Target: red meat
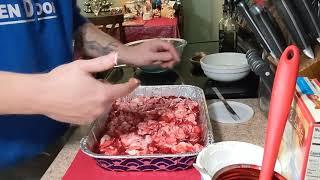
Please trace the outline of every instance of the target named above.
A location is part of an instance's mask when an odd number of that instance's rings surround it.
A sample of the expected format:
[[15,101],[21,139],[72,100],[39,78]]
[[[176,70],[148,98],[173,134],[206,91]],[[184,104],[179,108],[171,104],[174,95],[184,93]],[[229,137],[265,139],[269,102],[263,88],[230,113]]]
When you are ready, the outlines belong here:
[[106,124],[106,134],[102,137],[98,146],[98,153],[110,155],[135,155],[180,153],[195,152],[199,151],[203,147],[202,142],[202,137],[203,131],[199,123],[199,105],[197,102],[187,98],[181,97],[159,97],[161,96],[149,97],[140,96],[131,100],[125,99],[117,100],[113,105]]

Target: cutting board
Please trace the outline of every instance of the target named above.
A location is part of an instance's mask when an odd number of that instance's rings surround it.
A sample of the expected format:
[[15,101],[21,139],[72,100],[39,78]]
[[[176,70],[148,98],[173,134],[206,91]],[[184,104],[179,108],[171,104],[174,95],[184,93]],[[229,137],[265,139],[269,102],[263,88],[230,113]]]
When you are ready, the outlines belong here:
[[62,180],[89,180],[87,179],[94,180],[168,180],[201,180],[201,175],[193,168],[188,170],[172,172],[115,172],[107,171],[103,169],[96,164],[95,160],[85,154],[81,151],[79,151],[76,156],[72,163],[65,174]]

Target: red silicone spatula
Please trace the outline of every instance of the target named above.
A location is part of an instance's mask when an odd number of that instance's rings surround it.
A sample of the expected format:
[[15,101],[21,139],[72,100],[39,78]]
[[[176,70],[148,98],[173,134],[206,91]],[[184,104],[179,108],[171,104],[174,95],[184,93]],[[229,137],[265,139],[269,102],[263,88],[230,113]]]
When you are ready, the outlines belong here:
[[278,154],[282,137],[287,120],[290,110],[295,90],[296,82],[298,71],[300,55],[299,50],[296,46],[291,45],[286,49],[282,55],[278,64],[273,86],[268,118],[268,122],[266,138],[262,168],[259,180],[270,180],[274,173],[274,169]]

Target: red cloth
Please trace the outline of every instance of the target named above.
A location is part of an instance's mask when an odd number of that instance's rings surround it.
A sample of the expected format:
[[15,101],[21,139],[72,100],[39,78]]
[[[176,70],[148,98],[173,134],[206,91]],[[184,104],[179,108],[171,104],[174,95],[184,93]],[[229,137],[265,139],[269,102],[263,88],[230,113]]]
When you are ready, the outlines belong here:
[[166,18],[154,18],[154,19],[146,21],[144,25],[142,26],[125,26],[125,29],[126,41],[129,42],[145,39],[156,38],[179,38],[180,36],[178,26],[177,18],[172,19]]
[[133,20],[127,21],[126,20],[123,24],[124,27],[135,26],[144,26],[146,24],[146,20],[145,22],[142,18],[138,18]]
[[94,160],[90,157],[84,154],[83,152],[79,151],[76,156],[63,178],[63,180],[121,180],[177,180],[201,180],[200,174],[194,169],[187,170],[183,171],[169,172],[115,172],[107,171],[98,166]]

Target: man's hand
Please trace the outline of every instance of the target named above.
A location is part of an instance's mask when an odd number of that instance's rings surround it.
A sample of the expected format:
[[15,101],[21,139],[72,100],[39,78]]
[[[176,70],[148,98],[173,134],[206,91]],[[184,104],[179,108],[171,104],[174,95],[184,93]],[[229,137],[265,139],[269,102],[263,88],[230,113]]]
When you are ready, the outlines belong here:
[[96,27],[92,23],[87,23],[79,29],[77,35],[78,43],[77,47],[78,51],[82,51],[83,54],[89,57],[97,57],[105,55],[111,52],[119,52],[119,64],[128,64],[136,66],[140,66],[159,65],[165,68],[170,68],[174,66],[179,60],[179,56],[175,48],[171,43],[163,41],[159,39],[155,40],[152,40],[136,46],[130,47],[124,45],[109,35],[103,32]]
[[174,46],[171,44],[167,42],[166,42],[159,39],[155,40],[151,40],[136,46],[128,47],[126,47],[122,46],[119,50],[119,60],[122,60],[119,63],[129,64],[137,66],[159,65],[160,66],[164,68],[172,68],[175,64],[179,62],[179,56]]
[[49,93],[44,95],[43,104],[43,114],[44,114],[56,120],[76,124],[86,124],[91,122],[111,108],[113,101],[120,97],[127,95],[139,86],[139,81],[135,79],[131,79],[128,83],[114,85],[103,83],[93,78],[92,73],[100,72],[112,68],[115,64],[116,53],[112,53],[109,55],[90,60],[78,60],[66,65],[59,66],[48,74],[46,80],[46,87]]

